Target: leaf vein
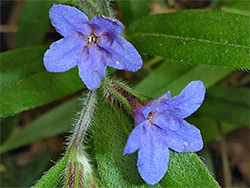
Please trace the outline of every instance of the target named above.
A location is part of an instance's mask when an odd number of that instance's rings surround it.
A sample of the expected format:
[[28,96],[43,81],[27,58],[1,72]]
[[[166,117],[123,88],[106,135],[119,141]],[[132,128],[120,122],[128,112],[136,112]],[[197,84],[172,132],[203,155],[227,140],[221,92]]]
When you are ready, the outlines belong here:
[[138,34],[134,34],[131,38],[138,36],[145,36],[160,37],[169,38],[180,39],[196,41],[208,43],[211,43],[221,45],[233,46],[234,47],[250,49],[250,47],[248,46],[233,44],[226,43],[213,41],[202,39],[195,38],[189,37],[178,36],[172,35],[163,34],[151,33],[136,33]]

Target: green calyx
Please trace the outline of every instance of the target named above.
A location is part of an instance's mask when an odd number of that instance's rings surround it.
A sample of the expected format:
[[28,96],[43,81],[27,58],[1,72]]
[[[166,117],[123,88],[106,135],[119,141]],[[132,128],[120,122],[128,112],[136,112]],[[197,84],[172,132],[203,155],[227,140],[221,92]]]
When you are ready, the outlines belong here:
[[147,97],[140,93],[135,91],[131,88],[125,83],[121,81],[117,80],[112,80],[106,77],[103,80],[102,88],[104,95],[105,96],[110,99],[111,102],[114,102],[122,106],[127,110],[129,114],[133,115],[136,109],[137,109],[145,105],[148,101],[148,97]]

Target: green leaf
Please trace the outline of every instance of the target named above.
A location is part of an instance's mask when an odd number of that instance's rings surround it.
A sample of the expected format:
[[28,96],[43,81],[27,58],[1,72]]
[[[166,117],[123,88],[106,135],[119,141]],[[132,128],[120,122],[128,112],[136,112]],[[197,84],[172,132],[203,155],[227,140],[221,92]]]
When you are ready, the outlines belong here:
[[16,125],[18,125],[19,117],[19,115],[16,115],[11,117],[5,118],[1,118],[0,121],[0,128],[1,132],[0,143],[3,143],[9,136],[12,132]]
[[[216,137],[220,136],[217,123],[217,120],[203,115],[204,116],[197,117],[192,117],[188,118],[188,122],[194,125],[200,129],[204,143],[207,143],[215,139],[216,139]],[[222,129],[224,134],[226,134],[240,127],[239,125],[235,124],[228,123],[221,121],[220,124],[221,122]]]
[[218,10],[225,2],[226,1],[216,0],[211,0],[211,4],[210,5],[212,10]]
[[[155,93],[165,87],[169,84],[193,69],[195,67],[193,67],[189,65],[183,65],[185,64],[171,62],[165,61],[162,65],[145,78],[141,82],[136,85],[135,89],[148,95],[154,97],[158,97],[156,93],[156,96]],[[164,92],[159,94],[161,95],[167,91],[163,91]]]
[[40,45],[42,42],[45,36],[47,30],[49,26],[49,18],[48,14],[49,10],[52,5],[52,1],[50,0],[43,1],[37,0],[39,1],[25,1],[21,16],[19,22],[18,27],[18,31],[15,38],[14,47],[17,48],[28,46],[36,45]]
[[159,183],[164,187],[205,187],[203,186],[209,187],[213,188],[220,187],[210,174],[208,170],[203,163],[195,153],[181,153],[173,152],[174,151],[170,152],[170,158],[169,169],[164,177],[164,179]]
[[59,3],[67,4],[78,5],[79,4],[78,1],[79,0],[55,0]]
[[206,164],[206,165],[211,174],[215,174],[214,166],[210,150],[209,151],[208,146],[204,145],[203,149],[202,150],[198,152],[198,154],[202,159],[203,157],[203,161],[205,158]]
[[233,1],[227,0],[223,5],[221,8],[222,11],[234,13],[245,15],[246,15],[250,16],[250,4],[249,0],[239,0]]
[[25,162],[25,164],[18,164],[15,158],[13,158],[13,155],[5,154],[6,155],[1,155],[1,162],[4,164],[1,164],[1,175],[0,177],[1,187],[28,187],[32,184],[39,178],[43,175],[44,171],[48,169],[51,164],[49,154],[41,154],[37,156],[33,156],[30,160]]
[[239,15],[228,13],[212,11],[194,10],[187,10],[173,13],[161,14],[153,15],[145,17],[133,23],[129,28],[127,33],[128,37],[138,50],[142,53],[164,57],[170,60],[173,60],[185,63],[202,64],[224,66],[229,67],[250,69],[250,65],[249,61],[250,57],[250,43],[249,16]]
[[231,87],[221,87],[217,86],[211,88],[207,90],[206,98],[204,102],[200,108],[196,113],[201,114],[222,121],[234,124],[238,124],[248,126],[250,126],[250,121],[249,117],[250,111],[250,103],[249,98],[250,90],[245,88]]
[[205,185],[208,187],[219,187],[203,163],[195,153],[177,153],[170,150],[170,159],[168,171],[163,180],[153,186],[145,184],[138,173],[136,165],[137,157],[137,153],[123,156],[122,154],[128,137],[134,126],[133,120],[124,112],[118,107],[114,105],[111,107],[107,103],[100,101],[99,106],[98,114],[95,118],[95,125],[91,127],[93,137],[96,148],[96,155],[99,173],[106,187],[202,187]]
[[249,90],[244,88],[228,87],[214,87],[210,89],[209,88],[226,76],[233,72],[231,69],[220,67],[210,67],[202,65],[194,67],[188,65],[184,65],[168,62],[164,62],[160,67],[153,72],[134,88],[139,91],[147,94],[153,97],[158,97],[163,94],[170,90],[173,96],[178,95],[183,88],[192,80],[199,80],[203,81],[206,87],[207,91],[206,98],[197,113],[220,120],[226,122],[234,124],[249,125],[249,108],[250,104],[249,100]]
[[197,66],[196,67],[188,65],[183,65],[179,63],[170,62],[166,61],[157,69],[142,81],[136,85],[135,89],[153,97],[158,97],[163,94],[170,90],[173,96],[179,94],[190,81],[196,80],[200,80],[204,82],[207,89],[212,86],[219,81],[233,72],[233,70],[231,69],[220,67],[211,67],[203,65]]
[[15,114],[34,107],[48,103],[72,93],[84,87],[83,83],[78,76],[78,72],[77,67],[71,70],[64,73],[51,73],[47,72],[43,64],[43,57],[45,50],[46,52],[47,46],[43,47],[29,47],[15,50],[7,52],[0,54],[1,69],[0,72],[1,79],[0,80],[0,90],[1,96],[0,107],[0,116],[3,117]]
[[70,130],[72,122],[72,119],[75,115],[75,111],[79,110],[79,107],[76,105],[80,103],[78,99],[73,99],[63,104],[56,108],[51,110],[42,116],[38,118],[25,127],[16,134],[10,137],[1,145],[0,149],[0,153],[3,153],[21,146],[26,145],[38,140],[54,136],[59,134]]
[[41,188],[48,187],[52,188],[56,186],[59,183],[63,176],[63,172],[68,161],[69,157],[69,155],[67,154],[54,166],[42,177],[34,187],[35,188]]
[[136,20],[144,16],[149,14],[149,9],[147,4],[147,0],[133,1],[135,0],[125,0],[127,1],[122,0],[118,0],[118,3],[119,7],[121,10],[124,23],[128,26],[129,25]]
[[215,86],[213,87],[212,87],[208,90],[206,95],[207,97],[219,99],[223,101],[233,103],[231,104],[240,105],[249,108],[250,104],[249,96],[250,92],[250,90],[246,88],[229,86]]

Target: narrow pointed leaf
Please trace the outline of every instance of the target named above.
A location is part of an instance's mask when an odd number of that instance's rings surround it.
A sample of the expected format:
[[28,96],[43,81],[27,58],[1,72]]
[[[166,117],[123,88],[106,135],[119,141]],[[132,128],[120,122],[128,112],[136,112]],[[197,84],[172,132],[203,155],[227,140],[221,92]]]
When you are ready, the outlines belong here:
[[10,137],[1,145],[0,149],[0,153],[3,153],[8,151],[31,143],[38,140],[48,138],[70,130],[72,122],[72,118],[75,116],[75,112],[80,108],[76,105],[80,102],[76,99],[73,99],[61,105],[56,108],[51,110],[42,116],[38,118],[22,129],[16,134]]
[[[218,129],[218,120],[202,115],[204,116],[196,117],[192,117],[188,118],[188,121],[192,124],[196,126],[201,132],[204,143],[207,143],[215,139],[219,136],[220,136],[220,133]],[[223,133],[226,134],[240,127],[239,125],[235,124],[228,123],[221,121],[220,121],[222,128]]]
[[228,68],[220,67],[211,67],[203,65],[195,66],[188,65],[184,65],[177,63],[165,61],[161,66],[142,81],[136,85],[135,89],[153,97],[158,97],[163,94],[170,90],[173,96],[178,94],[188,83],[194,80],[199,80],[203,81],[206,87],[207,88],[211,87],[219,81],[227,76],[233,72],[233,70]]
[[221,8],[222,11],[234,13],[245,15],[246,15],[250,16],[250,4],[249,0],[240,0],[236,1],[226,1]]
[[205,115],[219,120],[235,124],[245,125],[246,126],[250,126],[250,120],[249,116],[250,112],[250,108],[239,105],[234,105],[236,104],[226,102],[221,100],[222,99],[216,99],[208,97],[204,102],[201,107],[197,112],[197,113]]
[[47,1],[43,1],[40,0],[36,1],[25,1],[21,16],[19,22],[18,27],[18,31],[15,38],[14,47],[17,48],[28,46],[37,45],[41,45],[44,38],[50,23],[48,15],[49,10],[53,3],[49,0]]

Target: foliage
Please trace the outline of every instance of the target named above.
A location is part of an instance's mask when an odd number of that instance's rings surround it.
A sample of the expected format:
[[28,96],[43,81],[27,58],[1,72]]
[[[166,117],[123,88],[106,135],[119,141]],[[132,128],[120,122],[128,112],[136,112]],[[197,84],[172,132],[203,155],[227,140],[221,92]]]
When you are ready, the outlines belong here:
[[[149,5],[147,1],[117,0],[118,12],[127,29],[123,36],[130,41],[139,52],[144,61],[143,69],[134,75],[142,79],[134,81],[136,86],[131,88],[126,84],[120,85],[124,91],[138,98],[145,98],[150,99],[158,97],[170,90],[175,97],[192,80],[202,80],[207,89],[205,101],[195,115],[191,116],[188,121],[200,129],[205,144],[220,135],[217,124],[221,124],[223,133],[228,133],[242,126],[249,126],[249,115],[250,111],[249,96],[249,75],[242,70],[250,69],[250,55],[249,10],[244,2],[229,1],[216,8],[221,11],[183,10],[178,12],[149,15]],[[36,141],[58,135],[71,130],[72,118],[76,118],[75,112],[83,108],[82,102],[78,99],[79,95],[74,93],[81,91],[85,86],[78,76],[77,67],[65,73],[48,73],[43,64],[43,56],[48,47],[42,45],[49,26],[48,11],[55,1],[25,1],[14,44],[15,49],[0,54],[0,88],[1,144],[0,151],[2,159],[0,168],[6,169],[1,178],[2,186],[30,186],[41,177],[35,187],[54,187],[59,186],[68,162],[72,160],[67,152],[54,166],[49,169],[48,158],[51,158],[51,153],[46,154],[30,163],[16,173],[16,168],[13,164],[9,151],[31,144]],[[122,155],[127,139],[134,126],[134,121],[131,116],[133,110],[124,96],[113,88],[107,87],[112,96],[108,95],[101,89],[98,90],[98,103],[95,108],[93,122],[88,122],[90,127],[90,134],[86,137],[91,137],[90,142],[85,143],[85,147],[93,148],[93,151],[86,149],[90,157],[93,168],[94,185],[109,187],[177,187],[220,187],[199,157],[193,153],[178,153],[171,150],[170,155],[169,168],[163,179],[158,183],[152,186],[145,184],[138,173],[136,163],[138,154]],[[14,134],[21,113],[55,101],[57,101],[52,108]],[[113,11],[108,6],[110,2],[104,4],[96,5],[97,0],[87,1],[73,0],[56,1],[71,4],[84,9],[83,3],[88,2],[91,8],[85,13],[91,17],[100,12],[113,17]],[[29,178],[21,184],[22,180],[20,174],[25,173],[28,177],[38,164],[38,170]],[[113,69],[108,69],[109,73],[115,72]],[[114,103],[110,103],[110,99],[114,99]],[[13,180],[17,175],[20,179]],[[239,73],[241,78],[235,78]],[[115,99],[121,97],[120,102]],[[45,170],[47,173],[41,176]],[[103,84],[107,84],[104,79]],[[125,106],[125,110],[120,107]]]

